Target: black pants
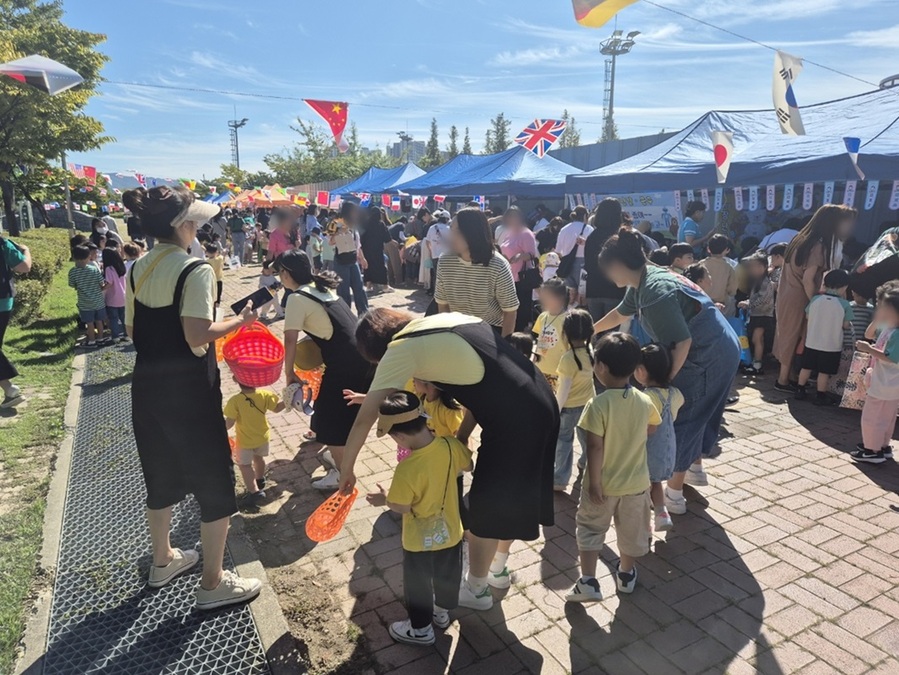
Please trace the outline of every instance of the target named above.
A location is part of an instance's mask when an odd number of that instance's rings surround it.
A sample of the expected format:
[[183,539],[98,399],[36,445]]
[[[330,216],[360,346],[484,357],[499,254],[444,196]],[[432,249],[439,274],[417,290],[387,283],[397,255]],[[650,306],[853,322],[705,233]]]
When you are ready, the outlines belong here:
[[0,312],[0,381],[8,380],[17,376],[18,372],[4,354],[2,348],[6,330],[10,321],[11,311]]
[[431,624],[435,604],[445,610],[455,609],[458,605],[458,598],[462,572],[462,545],[461,540],[455,547],[436,551],[414,552],[404,551],[403,566],[405,603],[413,629],[423,629]]
[[533,290],[528,284],[516,281],[515,286],[516,294],[519,302],[519,306],[516,314],[515,331],[519,332],[524,331],[531,322],[533,318],[534,309]]
[[217,281],[216,284],[217,291],[217,295],[216,304],[221,304],[221,301],[223,289],[223,281]]

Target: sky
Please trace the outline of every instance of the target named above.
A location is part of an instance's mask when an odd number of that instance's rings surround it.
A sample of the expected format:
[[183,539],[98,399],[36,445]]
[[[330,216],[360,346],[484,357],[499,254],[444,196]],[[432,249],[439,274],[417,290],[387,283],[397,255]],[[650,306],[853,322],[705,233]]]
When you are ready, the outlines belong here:
[[[233,0],[157,0],[137,3],[118,0],[64,0],[67,24],[108,36],[100,48],[110,58],[99,93],[86,108],[115,140],[96,152],[71,154],[68,161],[95,166],[107,173],[136,171],[147,175],[198,178],[218,176],[220,164],[231,162],[228,120],[249,118],[240,135],[241,168],[264,171],[264,155],[290,149],[300,137],[290,128],[298,119],[317,120],[302,98],[346,101],[364,146],[385,149],[401,130],[427,141],[431,119],[437,118],[443,147],[451,125],[470,128],[474,152],[480,151],[490,119],[501,111],[512,121],[513,135],[535,118],[559,117],[566,108],[576,119],[583,143],[597,141],[602,129],[604,67],[598,44],[615,29],[614,21],[597,30],[578,26],[569,0],[334,0],[322,3],[270,0],[259,5]],[[641,0],[618,13],[617,28],[641,33],[631,54],[618,59],[614,115],[622,138],[679,129],[709,110],[770,109],[774,52]],[[899,72],[899,1],[887,0],[657,0],[661,5],[807,59],[795,89],[800,106],[869,91],[882,79]],[[278,96],[288,100],[272,100],[228,93],[200,93],[189,88]],[[185,90],[144,88],[122,83],[165,85]],[[835,73],[808,61],[847,73],[857,80]]]

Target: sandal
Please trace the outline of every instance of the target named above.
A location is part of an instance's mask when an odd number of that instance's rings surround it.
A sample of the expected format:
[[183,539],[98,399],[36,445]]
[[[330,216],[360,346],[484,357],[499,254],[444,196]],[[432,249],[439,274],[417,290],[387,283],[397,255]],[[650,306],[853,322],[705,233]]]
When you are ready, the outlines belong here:
[[311,430],[304,433],[302,437],[304,441],[309,442],[313,442],[317,440],[317,435]]

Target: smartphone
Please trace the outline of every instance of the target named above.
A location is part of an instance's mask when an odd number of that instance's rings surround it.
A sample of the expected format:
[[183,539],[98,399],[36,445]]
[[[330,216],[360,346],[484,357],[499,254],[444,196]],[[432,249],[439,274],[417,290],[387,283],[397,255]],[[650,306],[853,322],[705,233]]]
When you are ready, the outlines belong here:
[[235,314],[240,314],[244,307],[251,301],[253,302],[253,308],[257,309],[269,302],[274,298],[273,293],[267,288],[262,287],[248,296],[239,300],[231,305],[231,307]]

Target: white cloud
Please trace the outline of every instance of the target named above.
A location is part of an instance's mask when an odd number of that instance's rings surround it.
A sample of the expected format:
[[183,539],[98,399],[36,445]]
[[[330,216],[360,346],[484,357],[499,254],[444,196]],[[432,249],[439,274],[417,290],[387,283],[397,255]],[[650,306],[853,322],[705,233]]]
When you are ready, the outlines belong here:
[[899,48],[899,25],[895,25],[887,28],[867,31],[857,31],[850,33],[846,42],[848,44],[856,44],[860,46],[894,49]]
[[521,67],[535,65],[548,64],[552,62],[562,62],[568,64],[574,59],[582,55],[586,50],[585,46],[577,45],[566,47],[557,47],[535,48],[525,50],[500,52],[488,61],[488,66],[505,67]]

